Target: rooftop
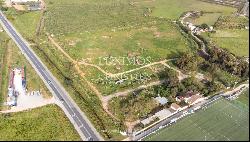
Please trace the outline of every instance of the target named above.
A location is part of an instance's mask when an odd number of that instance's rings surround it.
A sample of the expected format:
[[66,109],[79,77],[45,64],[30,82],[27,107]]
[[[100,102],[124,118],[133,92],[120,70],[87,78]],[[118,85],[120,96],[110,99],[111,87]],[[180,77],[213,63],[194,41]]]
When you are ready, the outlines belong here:
[[164,97],[157,97],[155,98],[154,98],[159,104],[164,105],[168,103],[168,99]]
[[178,104],[174,103],[172,103],[171,106],[172,109],[177,110],[181,108]]
[[186,101],[190,104],[191,104],[198,100],[199,99],[203,97],[200,95],[194,95],[189,99]]

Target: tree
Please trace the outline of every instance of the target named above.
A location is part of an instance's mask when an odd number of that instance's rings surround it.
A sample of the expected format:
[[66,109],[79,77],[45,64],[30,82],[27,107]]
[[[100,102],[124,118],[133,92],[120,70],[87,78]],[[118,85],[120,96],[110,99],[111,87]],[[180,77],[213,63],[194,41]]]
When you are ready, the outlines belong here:
[[209,29],[209,26],[205,23],[204,23],[199,26],[203,29]]
[[196,71],[198,67],[198,66],[202,61],[203,63],[203,59],[200,57],[189,52],[184,52],[186,53],[182,53],[180,58],[176,61],[176,65],[181,69],[185,71]]
[[164,84],[168,87],[173,87],[178,85],[179,81],[177,74],[174,70],[167,68],[164,69],[164,70],[158,73],[158,77],[161,79],[167,79],[167,83]]

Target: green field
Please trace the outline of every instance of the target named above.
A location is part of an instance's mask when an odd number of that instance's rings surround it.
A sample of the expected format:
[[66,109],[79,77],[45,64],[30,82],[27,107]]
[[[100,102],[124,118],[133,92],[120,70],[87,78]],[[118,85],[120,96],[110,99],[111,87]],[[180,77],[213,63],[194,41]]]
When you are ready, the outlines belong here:
[[172,19],[176,19],[179,18],[182,13],[187,11],[191,11],[195,10],[196,11],[215,12],[223,12],[220,14],[227,15],[237,11],[238,10],[230,7],[229,7],[218,5],[202,2],[198,0],[157,0],[149,2],[150,1],[142,0],[137,0],[144,5],[149,6],[147,7],[152,7],[153,11],[152,15],[158,17],[163,17]]
[[[7,91],[7,88],[8,80],[3,78],[6,78],[8,73],[6,63],[5,64],[6,60],[6,55],[7,49],[6,51],[7,47],[6,49],[8,41],[8,39],[9,39],[5,33],[1,32],[0,35],[0,104],[2,104],[6,99],[5,95],[5,91]],[[2,105],[0,105],[0,110],[2,109]],[[0,28],[2,28],[1,25]]]
[[54,105],[49,105],[42,107],[38,108],[27,111],[14,113],[4,114],[0,114],[0,131],[1,129],[0,138],[1,141],[31,141],[29,140],[38,141],[56,141],[54,140],[61,141],[77,141],[81,140],[79,136],[73,126],[63,112],[58,106]]
[[248,57],[249,55],[249,30],[245,29],[245,26],[249,26],[249,19],[245,17],[231,16],[223,16],[218,19],[214,26],[216,32],[214,33],[203,33],[203,34],[207,39],[212,41],[213,42],[219,47],[226,49],[230,52],[238,56],[244,56]]
[[182,140],[189,141],[201,141],[208,140],[212,141],[216,140],[220,141],[222,140],[226,141],[228,140],[232,141],[239,140],[249,140],[249,108],[243,107],[240,104],[232,102],[228,102],[227,100],[221,99],[209,107],[203,111],[203,110],[186,117],[181,120],[177,121],[177,123],[163,129],[145,138],[146,141],[157,140],[173,141],[177,140],[182,141]]
[[249,31],[247,30],[232,29],[228,29],[226,30],[217,30],[215,34],[211,34],[210,37],[212,41],[216,43],[216,45],[217,45],[222,48],[227,49],[232,53],[238,56],[249,56]]
[[237,100],[238,101],[248,106],[249,106],[249,88],[246,90],[241,94]]
[[12,23],[19,32],[28,40],[32,39],[36,33],[36,29],[39,24],[39,21],[41,16],[41,12],[37,11],[38,12],[18,12],[11,8],[10,8],[4,13],[8,16],[7,17]]
[[[151,12],[142,4],[131,6],[129,1],[117,0],[96,1],[91,0],[81,1],[77,0],[70,4],[66,0],[54,1],[47,0],[48,6],[48,11],[45,15],[45,24],[46,32],[53,34],[56,40],[73,59],[78,60],[90,58],[93,64],[98,64],[100,58],[109,57],[126,57],[130,56],[130,58],[137,56],[145,58],[150,57],[152,62],[162,60],[166,58],[173,58],[178,56],[180,51],[191,51],[195,49],[191,46],[188,40],[180,33],[180,29],[168,19],[161,19],[151,16],[143,16]],[[121,65],[118,71],[115,66],[101,65],[102,68],[108,71],[115,72],[120,72],[134,68],[140,65]],[[69,12],[63,12],[66,8]]]
[[222,14],[223,13],[207,13],[203,14],[203,15],[199,17],[194,19],[189,18],[188,17],[186,21],[190,22],[196,25],[200,25],[204,23],[205,23],[211,26],[215,24],[215,23]]

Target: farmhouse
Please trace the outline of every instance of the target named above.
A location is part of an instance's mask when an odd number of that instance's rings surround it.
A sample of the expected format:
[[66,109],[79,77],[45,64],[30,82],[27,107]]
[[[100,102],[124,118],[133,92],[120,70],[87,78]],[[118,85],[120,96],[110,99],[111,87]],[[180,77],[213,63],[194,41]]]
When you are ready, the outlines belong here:
[[179,102],[183,101],[187,102],[188,99],[192,97],[191,96],[198,94],[200,94],[192,91],[189,91],[184,94],[176,96],[176,101]]
[[19,10],[25,10],[23,7],[23,5],[27,5],[28,10],[32,11],[37,10],[41,10],[41,1],[39,0],[10,0],[11,5],[16,9]]
[[[189,104],[190,105],[196,104],[197,103],[205,99],[202,95],[199,95],[201,94],[196,92],[190,91],[188,91],[188,92],[182,95],[180,95],[176,97],[176,101],[179,102],[184,101],[184,102]],[[173,108],[174,108],[177,106],[173,104]]]
[[13,4],[25,4],[37,2],[40,2],[40,0],[11,0],[9,1]]
[[192,96],[187,100],[186,104],[187,102],[189,105],[193,105],[204,100],[204,97],[201,95],[197,94]]
[[172,103],[170,107],[172,109],[176,111],[182,110],[181,109],[181,108],[178,104],[174,103]]

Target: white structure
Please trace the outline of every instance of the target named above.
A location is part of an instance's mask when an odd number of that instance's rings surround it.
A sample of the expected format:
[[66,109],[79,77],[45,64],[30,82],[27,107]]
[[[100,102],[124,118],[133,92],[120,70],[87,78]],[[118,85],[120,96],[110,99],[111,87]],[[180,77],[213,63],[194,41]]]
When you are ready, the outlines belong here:
[[189,22],[186,22],[187,25],[190,30],[192,31],[196,29],[196,25],[195,27],[192,23]]
[[15,76],[14,74],[13,84],[16,92],[20,94],[18,95],[25,95],[25,89],[22,82],[22,70],[20,69],[15,68],[14,71]]
[[182,107],[175,103],[172,103],[170,107],[170,109],[174,110],[176,112],[181,111],[189,107],[187,106]]
[[185,95],[178,96],[175,98],[177,102],[185,101],[187,104],[187,102],[191,97],[195,95],[199,95],[201,93],[196,93],[192,91],[190,91],[184,94]]
[[31,2],[40,2],[40,0],[10,0],[11,3],[20,4],[25,4]]
[[168,99],[164,97],[159,97],[161,96],[154,98],[154,100],[156,100],[160,105],[164,105],[168,103]]
[[10,97],[14,96],[14,89],[12,88],[8,88],[8,96]]

